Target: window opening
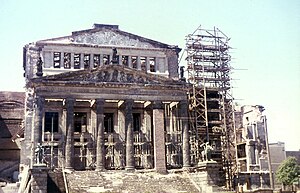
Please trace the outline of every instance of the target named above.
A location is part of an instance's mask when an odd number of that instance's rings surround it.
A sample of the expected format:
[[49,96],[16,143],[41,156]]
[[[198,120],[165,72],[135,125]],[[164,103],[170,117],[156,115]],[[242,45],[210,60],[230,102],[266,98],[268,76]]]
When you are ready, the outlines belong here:
[[85,69],[89,68],[90,64],[90,55],[88,54],[84,54],[84,69]]
[[122,56],[122,65],[127,66],[128,66],[128,56]]
[[74,69],[80,69],[80,54],[74,54]]
[[104,132],[109,133],[113,133],[114,131],[113,117],[113,113],[105,113],[104,116]]
[[146,61],[146,57],[140,57],[141,69],[142,71],[146,71],[147,70]]
[[45,112],[44,130],[44,132],[49,132],[53,133],[54,132],[58,132],[58,112]]
[[87,126],[87,113],[85,112],[75,112],[74,115],[74,132],[86,132]]
[[64,53],[64,68],[66,69],[70,69],[71,67],[71,53]]
[[131,59],[132,64],[132,68],[137,69],[137,57],[136,56],[132,56]]
[[100,55],[99,54],[95,54],[93,57],[94,63],[94,68],[98,67],[99,65],[100,67]]
[[155,58],[151,57],[152,58],[149,58],[150,72],[155,72],[156,71],[155,68],[156,64],[155,63]]
[[54,63],[53,64],[54,68],[60,68],[60,64],[61,54],[60,52],[54,52],[53,61]]
[[104,65],[108,65],[110,63],[109,59],[110,61],[110,56],[108,55],[103,55],[103,63]]
[[141,118],[140,113],[133,113],[133,129],[135,132],[139,132],[140,130],[141,123],[140,118]]

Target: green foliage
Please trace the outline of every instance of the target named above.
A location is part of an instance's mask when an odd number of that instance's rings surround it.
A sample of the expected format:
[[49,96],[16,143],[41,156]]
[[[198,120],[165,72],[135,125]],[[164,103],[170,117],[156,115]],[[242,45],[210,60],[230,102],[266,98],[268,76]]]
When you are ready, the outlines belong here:
[[300,167],[297,163],[297,159],[294,157],[289,157],[281,163],[277,171],[276,172],[276,179],[284,185],[291,185],[298,180],[298,175],[300,175]]

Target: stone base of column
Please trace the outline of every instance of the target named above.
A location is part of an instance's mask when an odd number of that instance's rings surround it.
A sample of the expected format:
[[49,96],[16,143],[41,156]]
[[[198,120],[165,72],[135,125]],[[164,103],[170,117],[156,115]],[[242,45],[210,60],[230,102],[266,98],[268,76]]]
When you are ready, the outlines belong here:
[[32,181],[31,184],[31,193],[47,193],[47,184],[48,172],[49,168],[44,164],[34,164],[31,170]]
[[167,168],[155,168],[155,171],[160,174],[167,174],[168,173],[166,169]]
[[[202,180],[201,181],[202,185],[207,187],[208,189],[211,188],[215,188],[220,184],[220,180],[219,173],[220,166],[217,162],[213,161],[205,161],[203,162],[199,162],[197,167],[196,169],[199,175],[202,176]],[[209,192],[211,191],[206,190]]]
[[136,169],[132,166],[126,166],[125,169],[126,172],[134,172],[135,170]]
[[96,167],[95,171],[102,172],[107,170],[103,167],[97,167],[99,168]]

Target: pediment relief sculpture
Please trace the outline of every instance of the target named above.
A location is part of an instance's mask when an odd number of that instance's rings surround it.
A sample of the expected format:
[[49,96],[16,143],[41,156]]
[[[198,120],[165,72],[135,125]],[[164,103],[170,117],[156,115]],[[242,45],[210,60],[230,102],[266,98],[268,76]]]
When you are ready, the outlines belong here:
[[108,66],[103,66],[96,69],[90,70],[84,70],[54,75],[48,76],[41,78],[42,80],[53,81],[62,81],[79,82],[96,83],[100,83],[102,82],[126,84],[128,83],[133,84],[133,83],[142,84],[182,84],[182,82],[167,78],[155,75],[125,67],[117,65],[106,65]]

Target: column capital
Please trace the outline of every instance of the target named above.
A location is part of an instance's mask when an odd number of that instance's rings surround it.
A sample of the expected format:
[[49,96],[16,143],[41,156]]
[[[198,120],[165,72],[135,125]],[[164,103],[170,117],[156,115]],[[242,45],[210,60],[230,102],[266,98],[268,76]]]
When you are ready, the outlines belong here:
[[157,101],[152,101],[152,108],[155,109],[163,109],[163,105],[162,101],[156,100]]
[[67,98],[65,98],[63,104],[64,102],[64,107],[68,108],[72,106],[74,106],[74,104],[76,101],[76,99],[69,97]]
[[104,108],[105,100],[101,98],[97,98],[99,99],[96,99],[96,113],[99,114],[103,114],[104,112]]

